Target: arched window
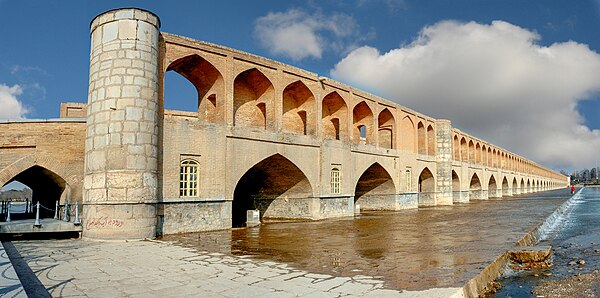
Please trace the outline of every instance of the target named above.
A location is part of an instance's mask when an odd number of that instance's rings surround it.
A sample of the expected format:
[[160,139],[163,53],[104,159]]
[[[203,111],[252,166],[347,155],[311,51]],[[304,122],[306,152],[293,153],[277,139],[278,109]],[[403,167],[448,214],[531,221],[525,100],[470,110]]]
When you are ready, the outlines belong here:
[[341,173],[339,169],[337,168],[332,168],[331,173],[331,178],[330,182],[331,192],[333,194],[340,194],[341,192]]
[[180,197],[198,197],[198,164],[196,161],[187,159],[189,160],[183,160],[180,165]]

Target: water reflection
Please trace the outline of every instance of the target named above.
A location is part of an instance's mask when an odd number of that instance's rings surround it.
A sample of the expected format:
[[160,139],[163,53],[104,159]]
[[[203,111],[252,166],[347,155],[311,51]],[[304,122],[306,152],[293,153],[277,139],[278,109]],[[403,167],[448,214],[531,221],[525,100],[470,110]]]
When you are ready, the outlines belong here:
[[253,228],[170,236],[164,237],[163,240],[205,251],[247,256],[287,263],[297,268],[312,272],[343,276],[365,275],[376,276],[386,281],[386,286],[397,289],[417,290],[434,287],[461,286],[485,267],[508,247],[541,221],[570,196],[569,190],[557,190],[533,195],[476,202],[451,206],[426,208],[396,212],[365,212],[360,217],[310,222],[293,222],[264,224]]

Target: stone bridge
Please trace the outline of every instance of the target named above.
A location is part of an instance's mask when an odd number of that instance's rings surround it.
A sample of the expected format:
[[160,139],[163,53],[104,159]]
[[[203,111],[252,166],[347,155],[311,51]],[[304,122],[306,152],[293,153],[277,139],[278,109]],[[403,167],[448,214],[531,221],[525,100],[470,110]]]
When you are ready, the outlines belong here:
[[[569,178],[523,157],[454,128],[449,120],[434,119],[398,104],[307,71],[230,48],[159,31],[160,21],[154,14],[140,9],[122,9],[107,12],[96,17],[91,24],[91,51],[89,96],[87,105],[66,104],[61,108],[63,120],[0,124],[11,128],[0,132],[0,186],[15,179],[29,185],[30,181],[19,176],[33,167],[45,169],[71,189],[71,197],[84,203],[84,236],[94,238],[142,238],[163,234],[228,228],[246,225],[246,210],[259,210],[261,220],[293,219],[319,219],[354,215],[356,205],[365,210],[395,210],[461,203],[565,187]],[[197,92],[197,96],[185,99],[198,107],[191,111],[164,110],[164,103],[175,100],[164,95],[165,76],[169,71],[183,76]],[[68,127],[79,136],[64,142],[60,131]],[[49,143],[45,131],[58,131],[60,136]]]

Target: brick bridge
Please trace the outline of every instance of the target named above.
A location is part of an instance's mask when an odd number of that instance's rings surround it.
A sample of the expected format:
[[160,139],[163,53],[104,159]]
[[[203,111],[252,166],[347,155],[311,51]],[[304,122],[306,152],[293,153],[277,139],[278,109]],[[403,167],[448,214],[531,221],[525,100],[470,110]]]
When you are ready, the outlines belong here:
[[[96,17],[91,24],[91,51],[89,96],[87,105],[67,103],[61,106],[61,119],[38,121],[29,120],[0,123],[0,186],[17,179],[37,192],[44,191],[45,204],[69,198],[79,200],[84,204],[84,236],[92,238],[144,238],[162,234],[220,229],[245,225],[247,210],[260,209],[261,219],[319,219],[354,215],[355,204],[367,210],[394,210],[461,203],[565,187],[569,178],[525,158],[454,128],[449,120],[434,119],[392,102],[307,71],[240,51],[159,31],[160,22],[154,14],[140,9],[122,9],[107,12]],[[164,110],[164,103],[172,99],[164,96],[164,79],[167,72],[174,72],[186,78],[197,92],[197,97],[186,99],[199,107],[193,111]]]

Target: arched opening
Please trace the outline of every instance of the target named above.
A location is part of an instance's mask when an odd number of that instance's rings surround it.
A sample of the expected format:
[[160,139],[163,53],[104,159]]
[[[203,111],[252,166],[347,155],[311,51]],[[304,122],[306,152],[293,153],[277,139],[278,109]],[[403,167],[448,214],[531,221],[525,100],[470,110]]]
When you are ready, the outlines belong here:
[[259,210],[261,219],[269,218],[288,217],[294,217],[298,211],[294,211],[298,207],[288,201],[290,200],[306,198],[312,196],[312,187],[306,176],[299,168],[286,158],[278,154],[276,154],[256,164],[243,175],[239,180],[235,188],[232,206],[232,227],[241,227],[245,226],[247,220],[246,215],[247,210]]
[[267,129],[267,119],[273,119],[272,113],[274,97],[274,90],[273,86],[267,77],[257,69],[253,68],[240,73],[234,80],[234,126]]
[[461,150],[461,159],[463,162],[467,162],[468,160],[468,148],[467,143],[465,138],[463,137],[461,140],[460,144]]
[[484,145],[482,145],[481,158],[481,164],[484,166],[488,166],[487,161],[487,147]]
[[531,186],[530,180],[528,178],[526,186],[526,192],[529,193],[532,191]]
[[516,178],[513,178],[512,187],[512,191],[513,195],[516,194],[520,194],[520,190],[518,186],[518,183]]
[[488,197],[491,198],[499,197],[497,190],[497,184],[495,179],[493,175],[491,175],[489,180],[488,187]]
[[315,116],[314,114],[316,109],[315,104],[315,99],[312,93],[304,83],[300,81],[295,82],[290,84],[283,90],[283,96],[282,131],[292,133],[306,135],[315,135],[316,129],[316,125],[314,120]]
[[394,142],[395,132],[395,120],[393,114],[386,108],[379,113],[378,120],[378,137],[379,147],[382,148],[392,149],[395,148]]
[[355,203],[360,205],[362,209],[368,209],[372,210],[384,208],[384,204],[388,204],[393,200],[388,200],[394,197],[396,192],[393,180],[387,171],[378,163],[374,163],[362,174],[357,182],[355,189],[355,195],[354,199]]
[[344,100],[335,90],[323,98],[322,105],[322,129],[323,139],[342,140],[347,140],[347,106]]
[[493,167],[496,168],[498,167],[498,162],[496,150],[494,149],[492,152],[492,157]]
[[436,147],[437,145],[436,138],[434,129],[430,124],[427,129],[427,134],[428,144],[427,148],[428,148],[427,154],[431,156],[434,156],[436,153]]
[[[69,187],[64,179],[55,173],[43,167],[35,165],[23,171],[11,179],[7,184],[3,185],[2,190],[5,186],[10,185],[14,186],[16,181],[21,184],[17,186],[23,185],[31,190],[31,202],[35,205],[39,200],[39,203],[46,208],[40,208],[40,218],[49,218],[54,216],[54,212],[56,201],[64,201],[70,199]],[[33,217],[35,214],[30,214],[23,217]],[[15,218],[11,213],[11,219],[19,219]]]
[[460,160],[460,142],[457,135],[454,135],[453,140],[453,160],[458,161]]
[[400,144],[401,149],[410,152],[415,152],[415,129],[413,121],[406,115],[401,122],[400,132],[402,133],[401,146]]
[[422,122],[419,122],[417,126],[417,138],[418,140],[417,144],[418,148],[418,153],[421,154],[427,154],[426,139],[426,133],[425,128]]
[[452,171],[452,185],[453,203],[461,203],[468,202],[468,192],[464,192],[461,190],[460,179],[457,173],[453,170]]
[[487,152],[487,166],[489,167],[493,167],[493,156],[492,151],[490,147],[488,147]]
[[513,194],[509,191],[509,183],[506,177],[505,176],[502,182],[502,195],[505,196],[509,196]]
[[418,184],[419,200],[419,206],[431,206],[435,205],[435,179],[433,175],[430,170],[426,166],[422,171],[419,176]]
[[[354,142],[359,143],[372,144],[372,137],[373,129],[372,131],[373,121],[373,114],[371,110],[367,104],[363,101],[354,107],[353,112],[353,121],[354,131],[353,136]],[[363,131],[361,131],[361,127],[364,127]]]
[[481,148],[479,143],[477,143],[475,147],[475,160],[477,164],[481,164]]
[[[191,111],[198,112],[198,118],[208,122],[219,122],[223,121],[223,111],[224,81],[220,72],[210,63],[198,55],[194,54],[176,60],[169,65],[165,77],[165,108]],[[194,95],[190,94],[182,94],[182,90],[186,90],[183,83],[177,80],[176,76],[172,76],[171,73],[177,73],[189,81],[195,87],[196,93],[193,101],[188,100]],[[193,108],[189,105],[193,103]]]
[[475,161],[475,150],[474,143],[471,139],[468,144],[469,156],[469,160],[467,160],[471,163],[474,163]]
[[526,188],[524,179],[522,177],[519,187],[521,193],[527,193],[527,189]]
[[470,200],[478,200],[487,199],[487,196],[484,196],[483,193],[481,182],[477,174],[475,172],[471,177],[469,189],[469,193]]

